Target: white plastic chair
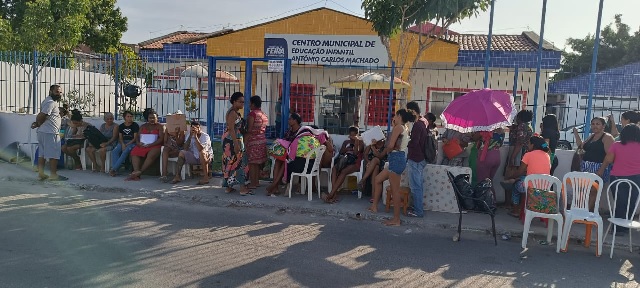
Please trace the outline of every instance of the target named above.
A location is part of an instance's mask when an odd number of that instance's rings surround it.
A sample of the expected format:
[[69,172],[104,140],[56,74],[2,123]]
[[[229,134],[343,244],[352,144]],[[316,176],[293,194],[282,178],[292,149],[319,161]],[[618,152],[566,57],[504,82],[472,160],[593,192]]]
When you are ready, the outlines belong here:
[[[297,176],[301,178],[301,193],[305,194],[305,189],[308,188],[308,201],[312,200],[313,177],[318,177],[317,186],[318,191],[320,191],[319,174],[320,169],[319,169],[323,153],[325,152],[326,148],[325,146],[321,146],[307,153],[304,169],[299,173],[291,173],[291,179],[289,179],[288,192],[290,199],[292,196],[292,185],[294,177]],[[310,160],[310,158],[315,152],[315,160],[312,167],[311,171],[307,172]]]
[[[601,177],[593,173],[581,172],[570,172],[564,175],[563,181],[564,191],[563,197],[565,200],[570,188],[573,192],[573,196],[571,209],[565,211],[565,225],[563,233],[564,240],[562,250],[566,252],[569,239],[569,233],[573,222],[586,223],[595,223],[597,227],[597,245],[596,256],[600,256],[602,251],[603,229],[603,221],[598,212],[600,199],[604,183]],[[595,182],[598,186],[595,202],[594,212],[589,212],[589,200],[592,187]]]
[[[610,222],[605,233],[606,236],[613,223],[614,228],[613,228],[610,258],[612,258],[616,235],[617,230],[617,226],[629,228],[629,251],[632,252],[632,240],[631,229],[640,229],[640,221],[632,221],[640,202],[640,196],[637,197],[635,203],[631,203],[631,196],[635,187],[635,191],[640,191],[640,187],[632,181],[627,179],[619,179],[609,183],[608,191],[615,191],[615,195],[614,199],[618,199],[617,193],[620,185],[629,185],[630,192],[627,197],[626,202],[627,203],[626,215],[631,215],[624,218],[616,218],[614,213],[618,202],[614,200],[613,209],[611,203],[612,201],[610,193],[607,193],[608,204],[611,217],[607,219]],[[633,204],[633,213],[629,213],[630,209]],[[611,188],[615,185],[615,189]]]
[[[558,222],[557,241],[557,246],[556,253],[560,252],[563,236],[562,232],[564,220],[561,211],[563,201],[561,201],[562,195],[561,191],[562,187],[562,184],[559,179],[551,175],[537,174],[533,174],[525,177],[524,184],[524,188],[532,187],[536,189],[551,191],[555,192],[557,196],[557,213],[551,214],[537,212],[526,209],[526,204],[525,207],[525,212],[524,229],[522,239],[522,248],[525,249],[527,245],[529,231],[532,220],[537,217],[542,218],[552,219]],[[550,243],[552,239],[553,231],[553,220],[547,224],[547,242]]]
[[[182,179],[186,179],[187,174],[188,175],[190,176],[189,165],[185,163],[182,168],[181,173],[181,175]],[[172,158],[168,158],[168,162],[175,162],[177,167],[177,165],[178,157],[174,157]],[[163,162],[161,158],[160,163],[160,171],[163,171]],[[161,149],[161,156],[164,152],[165,146],[162,146]],[[175,175],[175,171],[174,169],[174,173]]]
[[[86,148],[88,144],[88,140],[85,139],[85,140],[82,146],[77,152],[80,159],[81,165],[82,170],[86,170],[87,166],[87,161]],[[66,155],[65,159],[65,163],[70,163],[69,159],[71,158],[70,156]],[[65,164],[67,167],[71,167],[69,166]],[[75,162],[74,165],[76,164]]]
[[[357,178],[357,182],[360,182],[364,173],[364,167],[365,165],[364,160],[361,160],[360,170],[347,175],[347,177],[352,176],[356,177]],[[358,199],[361,199],[362,197],[362,190],[361,192],[359,188],[358,191]]]
[[[334,146],[334,152],[332,156],[331,163],[330,167],[326,168],[321,168],[319,174],[323,173],[327,173],[327,183],[328,191],[331,192],[332,190],[332,172],[334,165],[335,158],[337,151],[335,148],[335,144]],[[322,197],[320,196],[321,194],[319,190],[318,189],[318,197]]]

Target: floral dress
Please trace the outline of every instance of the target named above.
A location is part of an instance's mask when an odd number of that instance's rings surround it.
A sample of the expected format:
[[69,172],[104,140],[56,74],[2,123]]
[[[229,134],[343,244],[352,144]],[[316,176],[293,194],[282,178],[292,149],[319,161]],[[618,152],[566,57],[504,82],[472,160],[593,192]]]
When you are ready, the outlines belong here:
[[247,140],[247,147],[248,163],[253,164],[261,164],[266,162],[267,158],[267,153],[266,144],[267,144],[265,132],[268,121],[266,114],[259,109],[255,109],[250,112],[249,116],[253,117],[254,121],[253,126],[248,128],[250,132],[250,135]]
[[[234,112],[238,114],[238,117],[234,123],[234,129],[238,141],[234,143],[227,126],[222,136],[223,140],[222,146],[223,150],[222,167],[224,180],[222,186],[225,187],[232,187],[237,184],[244,185],[246,180],[246,176],[248,173],[248,166],[242,134],[240,133],[240,129],[243,124],[243,120],[238,112],[230,109],[227,113],[227,115]],[[239,153],[235,154],[235,145],[240,145]]]

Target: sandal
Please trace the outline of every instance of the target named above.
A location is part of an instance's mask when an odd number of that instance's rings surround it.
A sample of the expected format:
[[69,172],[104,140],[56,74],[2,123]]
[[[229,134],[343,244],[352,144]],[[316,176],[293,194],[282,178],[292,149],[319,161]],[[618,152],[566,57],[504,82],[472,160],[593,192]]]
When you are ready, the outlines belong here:
[[161,176],[159,179],[161,182],[166,183],[169,181],[168,177],[166,176]]
[[228,187],[225,191],[225,193],[229,194],[238,191],[234,188],[232,188]]
[[204,185],[209,184],[209,181],[207,181],[201,180],[197,182],[197,185]]
[[109,174],[111,177],[116,177],[116,171],[112,170],[111,171],[110,169]]
[[242,196],[255,195],[252,191],[249,191],[244,193],[240,192],[239,194]]
[[181,182],[181,180],[179,180],[173,179],[171,182],[171,184],[176,184]]

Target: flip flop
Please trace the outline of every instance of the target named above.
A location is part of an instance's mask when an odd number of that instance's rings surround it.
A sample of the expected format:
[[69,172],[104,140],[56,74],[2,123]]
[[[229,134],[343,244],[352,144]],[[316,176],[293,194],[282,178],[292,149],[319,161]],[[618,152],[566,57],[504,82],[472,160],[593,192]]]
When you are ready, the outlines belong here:
[[48,175],[44,175],[42,176],[38,176],[40,181],[43,181],[48,179],[49,177]]
[[253,192],[249,191],[245,193],[238,193],[242,196],[255,195]]
[[131,175],[124,180],[126,181],[140,181],[140,177],[136,175],[132,175],[134,174]]
[[173,180],[169,183],[174,184],[176,184],[181,182],[181,180]]
[[201,181],[197,182],[197,185],[204,185],[209,184],[209,181],[205,181],[199,180]]
[[114,170],[110,170],[109,173],[110,176],[112,177],[116,177],[116,172]]
[[229,194],[238,191],[234,188],[232,188],[225,190],[225,193]]

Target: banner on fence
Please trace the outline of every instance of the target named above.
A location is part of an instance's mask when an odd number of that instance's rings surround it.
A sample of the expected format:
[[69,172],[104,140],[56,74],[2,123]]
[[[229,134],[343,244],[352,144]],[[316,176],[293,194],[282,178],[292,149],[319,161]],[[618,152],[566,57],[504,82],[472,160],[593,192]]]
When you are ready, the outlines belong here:
[[291,59],[294,63],[305,64],[334,65],[359,66],[384,66],[388,65],[388,55],[386,49],[380,40],[378,36],[348,35],[320,35],[298,34],[265,34],[264,45],[264,56],[267,58],[274,58]]

